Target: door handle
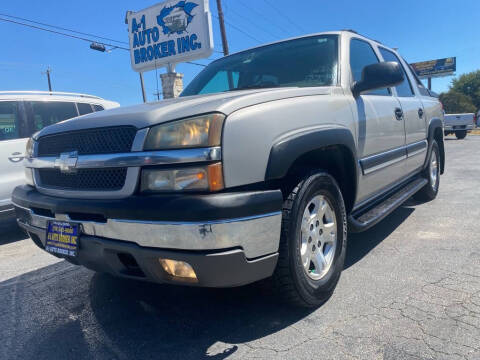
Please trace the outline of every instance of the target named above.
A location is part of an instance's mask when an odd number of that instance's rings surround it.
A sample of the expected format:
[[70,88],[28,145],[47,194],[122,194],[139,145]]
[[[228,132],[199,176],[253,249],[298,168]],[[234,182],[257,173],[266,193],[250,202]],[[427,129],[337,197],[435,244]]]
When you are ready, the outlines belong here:
[[9,160],[14,163],[17,163],[23,160],[25,156],[22,153],[18,152],[13,152],[10,157],[8,157]]
[[419,118],[423,118],[424,112],[422,108],[419,108],[418,110],[418,114]]
[[396,108],[395,111],[395,115],[397,120],[402,120],[403,118],[403,113],[402,109],[398,108]]

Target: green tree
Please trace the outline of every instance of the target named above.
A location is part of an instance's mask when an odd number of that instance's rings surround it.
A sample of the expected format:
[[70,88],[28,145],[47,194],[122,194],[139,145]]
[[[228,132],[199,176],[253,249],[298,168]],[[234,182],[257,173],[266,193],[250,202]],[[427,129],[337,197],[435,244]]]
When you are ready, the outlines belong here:
[[470,97],[471,101],[474,105],[476,109],[480,109],[480,70],[461,75],[459,78],[453,79],[450,91],[454,91],[465,95]]
[[460,92],[451,89],[445,93],[441,93],[439,98],[443,105],[444,109],[446,113],[469,113],[476,112],[477,107],[475,106],[470,97]]

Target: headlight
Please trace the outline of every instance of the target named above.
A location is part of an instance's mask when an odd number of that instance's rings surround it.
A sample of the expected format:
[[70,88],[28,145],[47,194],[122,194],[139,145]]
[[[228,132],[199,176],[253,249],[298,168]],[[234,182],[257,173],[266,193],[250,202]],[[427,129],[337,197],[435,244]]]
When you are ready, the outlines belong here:
[[222,190],[224,186],[223,181],[222,168],[221,163],[217,163],[204,166],[199,166],[168,170],[162,169],[146,169],[142,170],[141,185],[141,191],[154,192],[191,191],[215,191]]
[[34,140],[31,138],[29,138],[26,145],[26,150],[25,155],[30,158],[33,157],[34,149]]
[[222,114],[209,114],[177,121],[152,127],[149,132],[145,141],[144,150],[156,150],[180,148],[191,147],[204,147],[219,146],[221,142],[221,137],[223,122],[226,117]]

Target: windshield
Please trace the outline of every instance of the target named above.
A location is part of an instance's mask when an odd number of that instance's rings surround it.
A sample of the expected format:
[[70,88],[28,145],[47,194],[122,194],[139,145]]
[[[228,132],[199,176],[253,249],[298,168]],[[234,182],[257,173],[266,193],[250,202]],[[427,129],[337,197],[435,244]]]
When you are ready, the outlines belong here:
[[338,35],[323,35],[287,41],[249,50],[220,59],[210,64],[186,87],[181,96],[186,96],[258,88],[287,87],[304,87],[337,85]]

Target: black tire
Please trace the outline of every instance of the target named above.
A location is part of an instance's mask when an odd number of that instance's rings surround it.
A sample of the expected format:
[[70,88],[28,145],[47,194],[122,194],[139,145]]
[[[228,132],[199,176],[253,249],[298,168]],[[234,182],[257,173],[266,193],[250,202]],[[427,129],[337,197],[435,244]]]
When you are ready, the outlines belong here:
[[[430,201],[436,198],[439,190],[440,180],[440,161],[439,148],[437,143],[434,139],[432,145],[432,150],[430,156],[428,160],[428,164],[423,173],[423,177],[424,177],[429,181],[426,185],[414,195],[415,199],[423,202]],[[431,163],[434,156],[436,160],[437,176],[434,184],[431,174]]]
[[[315,307],[324,303],[332,294],[340,277],[344,264],[347,241],[347,223],[346,212],[342,194],[335,179],[326,172],[315,172],[305,178],[295,186],[284,203],[283,211],[279,258],[276,269],[272,278],[275,288],[283,298],[296,305],[304,307]],[[317,195],[322,195],[329,204],[335,215],[337,226],[337,241],[333,256],[333,260],[328,271],[318,280],[312,280],[307,274],[303,266],[300,253],[301,237],[301,223],[305,209],[311,199]]]
[[459,140],[464,139],[467,135],[467,130],[462,130],[460,131],[455,131],[455,135]]

